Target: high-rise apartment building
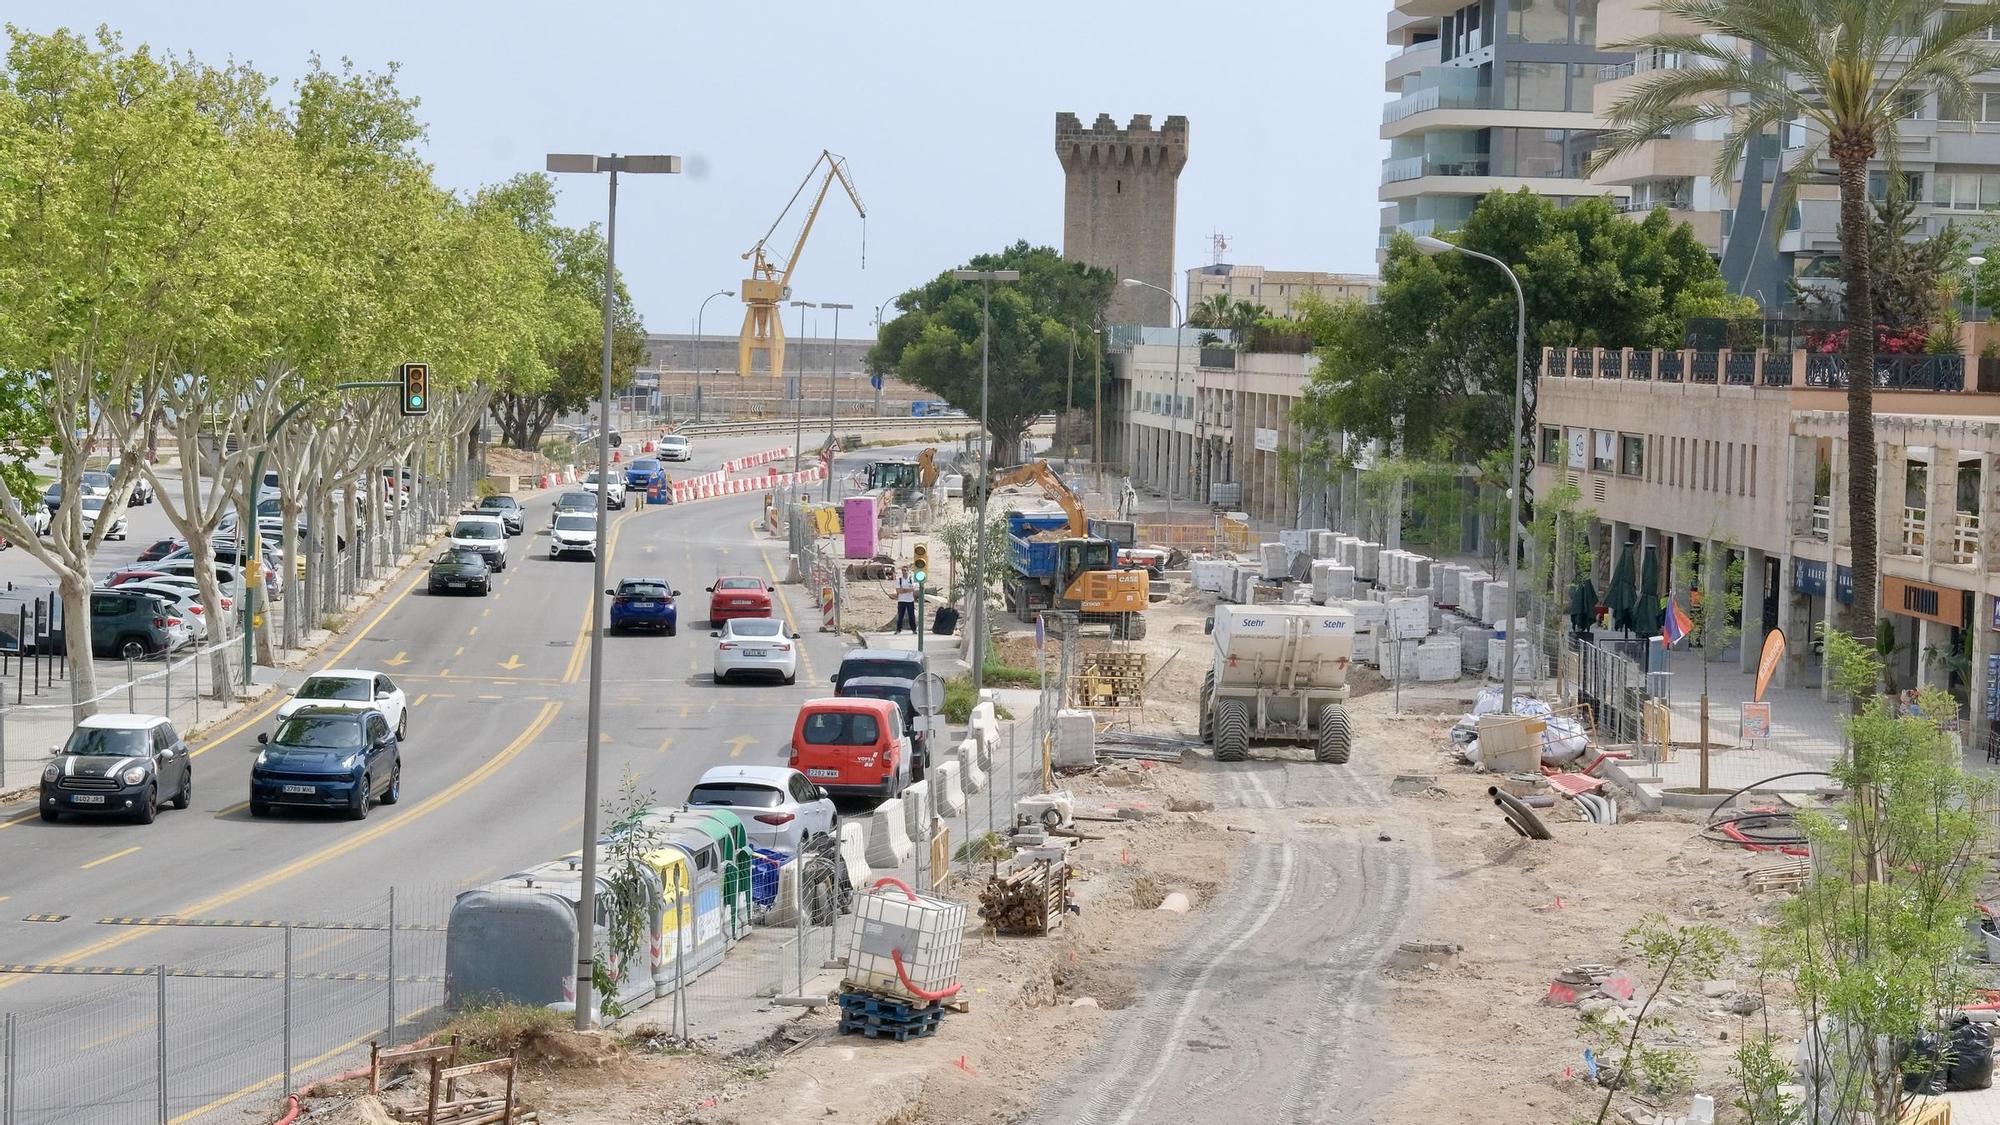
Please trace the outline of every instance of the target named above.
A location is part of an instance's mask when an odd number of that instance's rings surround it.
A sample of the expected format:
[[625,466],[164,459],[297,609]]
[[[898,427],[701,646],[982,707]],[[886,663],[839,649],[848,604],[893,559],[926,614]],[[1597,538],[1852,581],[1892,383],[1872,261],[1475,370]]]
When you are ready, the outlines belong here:
[[1380,187],[1382,246],[1396,231],[1427,235],[1457,229],[1488,191],[1526,189],[1562,202],[1610,193],[1621,206],[1631,193],[1621,185],[1591,182],[1584,167],[1603,129],[1594,92],[1606,68],[1629,63],[1632,55],[1600,50],[1599,11],[1618,0],[1393,0],[1387,23],[1388,44],[1401,50],[1385,65],[1385,85],[1389,95],[1380,135],[1391,143]]

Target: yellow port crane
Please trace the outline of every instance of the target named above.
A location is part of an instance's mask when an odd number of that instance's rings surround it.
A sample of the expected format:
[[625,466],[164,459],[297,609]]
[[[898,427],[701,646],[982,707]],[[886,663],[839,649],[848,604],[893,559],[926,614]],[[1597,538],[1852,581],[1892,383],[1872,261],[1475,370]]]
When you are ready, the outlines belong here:
[[[833,183],[838,179],[864,223],[862,262],[865,267],[865,207],[854,186],[844,158],[824,149],[769,230],[741,257],[752,262],[749,276],[739,288],[747,309],[739,340],[739,375],[748,376],[753,370],[753,357],[760,352],[766,356],[770,375],[777,376],[784,370],[785,340],[778,305],[789,297],[791,279],[817,217]],[[825,172],[790,253],[777,261],[767,256],[767,243],[825,166]]]

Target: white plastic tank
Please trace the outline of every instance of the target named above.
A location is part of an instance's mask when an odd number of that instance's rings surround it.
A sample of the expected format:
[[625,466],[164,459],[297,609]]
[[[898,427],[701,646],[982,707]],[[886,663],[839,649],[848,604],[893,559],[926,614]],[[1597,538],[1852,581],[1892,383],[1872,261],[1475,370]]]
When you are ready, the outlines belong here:
[[921,1000],[926,999],[908,986],[934,995],[957,985],[967,907],[961,903],[919,895],[913,896],[893,885],[883,886],[857,897],[845,979],[846,987]]
[[1355,615],[1342,609],[1295,605],[1217,606],[1213,636],[1223,684],[1274,686],[1288,655],[1302,673],[1316,665],[1320,669],[1312,684],[1299,683],[1295,686],[1338,686],[1345,683],[1345,668],[1354,651]]

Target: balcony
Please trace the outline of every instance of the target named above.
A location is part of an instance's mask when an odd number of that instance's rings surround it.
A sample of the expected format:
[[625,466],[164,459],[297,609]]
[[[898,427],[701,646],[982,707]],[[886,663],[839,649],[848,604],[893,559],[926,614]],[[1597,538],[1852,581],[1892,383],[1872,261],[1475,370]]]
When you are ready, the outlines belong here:
[[1452,158],[1429,155],[1418,156],[1385,160],[1382,165],[1382,184],[1402,182],[1430,176],[1486,176],[1492,174],[1488,157],[1476,155]]
[[[1793,389],[1842,390],[1847,386],[1846,360],[1843,355],[1801,351],[1756,349],[1675,350],[1571,348],[1543,350],[1541,372],[1550,378],[1589,378]],[[1887,391],[1953,393],[1966,391],[1966,360],[1959,355],[1883,354],[1876,358],[1876,388]]]
[[1410,44],[1385,64],[1384,75],[1387,88],[1393,92],[1400,88],[1400,79],[1424,69],[1440,65],[1440,42],[1435,40]]
[[[1875,385],[1879,390],[1960,391],[1965,388],[1965,359],[1959,355],[1878,354],[1876,358]],[[1845,356],[1834,354],[1808,354],[1805,385],[1812,388],[1845,389],[1849,375]]]

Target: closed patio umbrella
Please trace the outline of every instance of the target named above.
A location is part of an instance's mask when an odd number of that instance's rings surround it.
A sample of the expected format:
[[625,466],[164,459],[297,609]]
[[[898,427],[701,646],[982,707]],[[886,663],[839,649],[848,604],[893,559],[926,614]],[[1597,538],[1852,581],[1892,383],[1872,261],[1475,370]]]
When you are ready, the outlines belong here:
[[1573,631],[1578,634],[1587,633],[1594,623],[1598,594],[1593,582],[1587,576],[1572,587],[1568,609]]
[[1635,569],[1631,548],[1629,544],[1622,547],[1605,600],[1607,607],[1611,610],[1613,627],[1629,631],[1634,628],[1633,609],[1639,597],[1634,577]]
[[1633,628],[1640,636],[1649,638],[1659,634],[1663,616],[1663,608],[1659,591],[1659,565],[1656,551],[1645,548],[1640,580],[1636,592],[1636,603],[1632,612]]

